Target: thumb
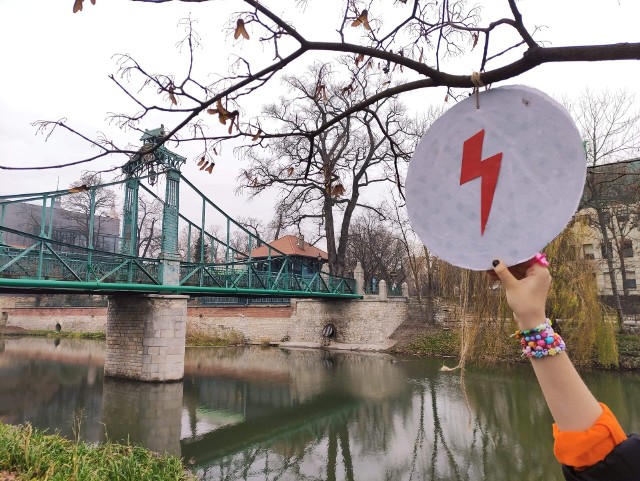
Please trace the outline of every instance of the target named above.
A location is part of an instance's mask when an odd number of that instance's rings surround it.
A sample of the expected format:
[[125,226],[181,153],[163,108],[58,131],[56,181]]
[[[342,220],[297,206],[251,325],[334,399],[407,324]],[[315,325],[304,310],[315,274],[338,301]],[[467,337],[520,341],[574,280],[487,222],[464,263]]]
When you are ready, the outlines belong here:
[[515,285],[518,281],[509,270],[505,264],[497,259],[493,261],[494,271],[506,289]]

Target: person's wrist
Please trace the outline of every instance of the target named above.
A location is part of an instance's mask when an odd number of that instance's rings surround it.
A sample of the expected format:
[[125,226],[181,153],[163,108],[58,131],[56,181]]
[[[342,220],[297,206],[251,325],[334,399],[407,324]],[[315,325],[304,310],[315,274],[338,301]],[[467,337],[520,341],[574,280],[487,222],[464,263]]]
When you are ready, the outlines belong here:
[[515,319],[520,329],[523,330],[532,329],[546,321],[546,315],[544,310],[527,313],[514,314]]

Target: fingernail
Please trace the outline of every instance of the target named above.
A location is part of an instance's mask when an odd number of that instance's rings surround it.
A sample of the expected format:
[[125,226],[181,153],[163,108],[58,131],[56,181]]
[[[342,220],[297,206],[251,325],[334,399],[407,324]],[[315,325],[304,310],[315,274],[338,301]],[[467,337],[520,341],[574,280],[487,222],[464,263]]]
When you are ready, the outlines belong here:
[[496,259],[497,260],[493,260],[492,265],[493,263],[493,267],[497,267],[499,265],[500,261]]

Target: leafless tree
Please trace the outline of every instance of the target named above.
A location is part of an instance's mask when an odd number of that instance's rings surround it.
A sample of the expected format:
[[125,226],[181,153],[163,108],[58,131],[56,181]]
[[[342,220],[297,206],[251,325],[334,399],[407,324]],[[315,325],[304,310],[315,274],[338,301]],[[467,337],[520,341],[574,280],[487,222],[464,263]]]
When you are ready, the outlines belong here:
[[[186,34],[179,46],[188,54],[188,65],[184,73],[151,73],[143,63],[126,54],[119,56],[119,71],[110,78],[136,105],[137,112],[116,115],[112,118],[122,127],[141,130],[140,123],[161,112],[168,127],[164,140],[201,142],[203,153],[197,157],[209,171],[221,143],[231,140],[262,147],[272,138],[297,137],[307,141],[305,179],[311,171],[318,136],[357,113],[364,111],[382,100],[405,92],[445,86],[448,98],[461,94],[460,89],[472,89],[510,79],[546,63],[640,59],[640,42],[599,45],[547,46],[537,40],[538,27],[526,24],[515,0],[502,0],[509,8],[511,14],[503,18],[483,18],[482,4],[462,0],[425,1],[417,0],[337,0],[322,3],[326,10],[340,13],[334,25],[328,25],[323,38],[311,41],[311,34],[296,27],[295,19],[308,4],[303,0],[282,10],[278,1],[244,0],[244,6],[228,18],[227,31],[234,41],[227,71],[215,68],[216,81],[210,83],[196,78],[196,48],[201,41],[189,18],[183,22]],[[256,97],[260,99],[264,86],[283,73],[290,71],[301,60],[321,53],[327,57],[348,54],[353,61],[355,81],[369,69],[378,69],[390,77],[387,85],[342,108],[338,113],[313,124],[306,130],[294,128],[273,131],[258,117],[242,114]],[[56,168],[88,162],[113,154],[132,155],[137,150],[118,146],[105,135],[93,140],[65,120],[38,122],[38,126],[48,135],[57,127],[81,137],[98,148],[98,153],[88,158],[42,167],[1,165],[5,169]],[[468,67],[477,74],[454,74],[449,59],[477,47],[481,51],[476,64]],[[263,47],[238,54],[236,49],[246,43]],[[83,0],[74,0],[74,12],[81,10]],[[322,92],[323,79],[319,78],[315,88]],[[267,48],[272,52],[272,60],[264,59]],[[164,0],[141,0],[150,3],[160,3]],[[220,123],[225,124],[226,131],[219,131]],[[212,114],[208,120],[200,116],[206,113]],[[149,5],[150,16],[155,6]]]
[[[63,197],[61,216],[66,222],[70,229],[79,234],[82,239],[82,245],[89,246],[91,215],[91,192],[90,187],[102,184],[102,179],[99,173],[84,172],[78,181],[71,184],[71,188],[79,191]],[[93,224],[93,246],[99,249],[106,248],[102,244],[102,236],[107,233],[107,226],[116,222],[113,217],[114,213],[116,196],[115,192],[112,188],[104,187],[95,190]],[[119,233],[114,232],[110,234],[118,235]]]
[[150,199],[140,194],[138,201],[137,245],[137,254],[141,257],[157,257],[161,251],[163,204],[156,199]]
[[[346,271],[345,259],[351,219],[357,208],[376,209],[373,205],[364,201],[363,196],[367,187],[386,182],[400,182],[399,163],[408,161],[414,140],[408,134],[411,126],[403,106],[391,98],[386,98],[332,126],[315,137],[311,153],[305,138],[284,136],[271,141],[267,155],[252,149],[245,150],[250,165],[240,172],[241,187],[253,196],[275,187],[280,193],[278,208],[283,214],[283,227],[296,227],[301,232],[310,224],[322,226],[321,236],[326,238],[329,267],[332,274],[343,275]],[[370,72],[355,79],[347,87],[338,81],[339,72],[328,65],[317,63],[304,76],[284,78],[290,96],[266,107],[265,115],[273,123],[280,125],[281,131],[307,131],[335,116],[374,91],[382,89],[384,81],[377,72]],[[354,72],[346,60],[344,64],[347,71]]]
[[399,286],[407,276],[405,269],[405,253],[401,244],[395,234],[374,211],[364,211],[353,219],[350,227],[349,240],[346,256],[346,263],[349,270],[355,268],[356,262],[360,262],[364,272],[365,285],[369,286],[374,277],[378,280],[385,280],[390,284],[395,281]]
[[633,224],[627,219],[621,225],[615,211],[630,205],[636,205],[640,199],[637,184],[638,174],[627,160],[638,155],[640,151],[640,113],[634,107],[634,97],[625,91],[614,93],[606,91],[599,93],[585,91],[571,109],[585,142],[586,160],[589,167],[581,207],[592,208],[595,215],[587,217],[602,236],[602,252],[606,263],[619,322],[621,327],[623,314],[614,256],[618,258],[622,274],[624,295],[627,273],[625,268],[624,249],[628,242],[627,236]]

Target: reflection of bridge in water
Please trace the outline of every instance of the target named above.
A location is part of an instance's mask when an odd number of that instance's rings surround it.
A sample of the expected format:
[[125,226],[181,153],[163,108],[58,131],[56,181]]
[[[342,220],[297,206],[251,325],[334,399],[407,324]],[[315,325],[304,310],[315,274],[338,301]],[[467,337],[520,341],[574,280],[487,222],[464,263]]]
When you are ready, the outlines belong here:
[[[234,390],[241,390],[246,397],[246,406],[234,406],[234,401],[226,405],[220,403],[212,410],[232,417],[235,413],[239,414],[237,421],[200,435],[185,437],[180,441],[182,456],[197,466],[206,466],[231,453],[240,452],[257,445],[275,443],[278,439],[289,440],[301,432],[305,437],[318,438],[327,425],[344,423],[364,400],[349,394],[326,392],[305,403],[291,405],[290,398],[281,395],[285,389],[274,386],[262,388],[244,386],[233,386]],[[184,388],[185,403],[189,403],[189,396],[195,394]],[[243,407],[243,411],[235,410]]]

